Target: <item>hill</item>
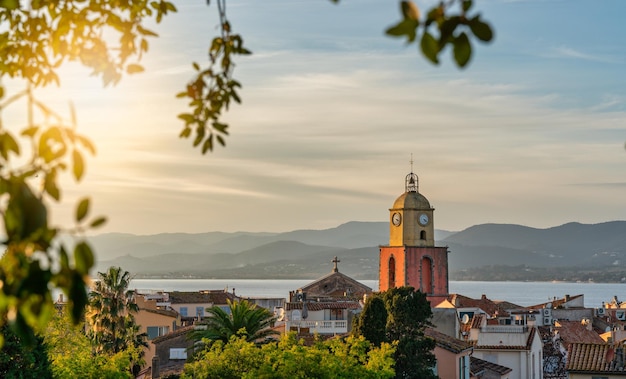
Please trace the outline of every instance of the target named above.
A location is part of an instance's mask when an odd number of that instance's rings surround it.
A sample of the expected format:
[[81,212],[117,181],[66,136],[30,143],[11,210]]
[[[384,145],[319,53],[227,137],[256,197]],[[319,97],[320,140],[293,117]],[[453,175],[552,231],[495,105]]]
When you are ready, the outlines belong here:
[[[318,230],[298,230],[282,233],[215,232],[196,234],[175,233],[140,236],[119,233],[96,236],[91,239],[98,254],[97,270],[102,271],[112,265],[118,265],[140,276],[160,277],[239,278],[314,278],[330,273],[332,257],[339,256],[341,271],[357,279],[376,279],[378,274],[378,246],[386,244],[389,238],[388,222],[350,222],[330,229]],[[626,221],[613,221],[599,224],[570,223],[551,228],[542,229],[510,224],[490,224],[476,225],[459,232],[436,231],[437,245],[450,247],[449,266],[451,279],[491,280],[494,267],[531,267],[537,270],[522,269],[521,280],[533,280],[532,275],[542,274],[542,278],[554,277],[554,268],[577,270],[621,265],[626,259]]]

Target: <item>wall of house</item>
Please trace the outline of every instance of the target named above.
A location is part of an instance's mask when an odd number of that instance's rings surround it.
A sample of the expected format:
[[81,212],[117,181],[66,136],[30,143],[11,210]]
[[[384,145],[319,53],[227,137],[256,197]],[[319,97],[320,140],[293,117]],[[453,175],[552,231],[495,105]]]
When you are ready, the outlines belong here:
[[[140,333],[147,333],[148,327],[167,327],[169,332],[173,331],[173,327],[178,318],[150,312],[141,309],[135,316],[135,321],[140,327]],[[145,348],[145,354],[144,359],[147,364],[151,364],[152,358],[155,354],[155,347],[152,343],[148,343],[148,348]]]
[[579,308],[581,309],[565,309],[557,308],[552,310],[552,318],[558,320],[579,321],[586,318],[592,320],[594,315],[593,314],[594,310],[589,308],[590,309]]
[[[159,357],[160,366],[166,365],[170,360],[170,348],[184,348],[189,349],[193,348],[193,341],[187,339],[187,334],[182,334],[182,335],[171,338],[161,341],[155,346],[152,344],[155,350],[155,354]],[[188,356],[190,353],[188,349]]]
[[450,351],[437,346],[434,351],[435,356],[437,361],[437,374],[439,378],[444,379],[455,379],[459,377],[459,361],[461,357],[470,355],[471,350],[456,354]]
[[[196,317],[196,311],[197,307],[202,307],[204,316],[206,316],[206,309],[211,307],[215,304],[211,303],[177,303],[175,304],[171,304],[171,308],[178,312],[181,316],[186,317]],[[187,307],[187,315],[185,316],[182,315],[181,310],[182,307]]]

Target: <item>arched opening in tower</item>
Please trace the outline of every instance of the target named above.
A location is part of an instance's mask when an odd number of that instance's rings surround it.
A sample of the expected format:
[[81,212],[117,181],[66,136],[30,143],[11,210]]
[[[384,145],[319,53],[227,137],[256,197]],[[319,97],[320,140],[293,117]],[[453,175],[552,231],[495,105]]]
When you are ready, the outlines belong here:
[[394,288],[395,286],[395,259],[393,256],[389,258],[388,267],[388,281],[389,285],[388,288]]
[[428,257],[423,257],[421,261],[421,291],[426,294],[430,294],[434,292],[433,289],[433,275],[432,260]]
[[420,240],[426,240],[426,231],[422,230],[420,233]]

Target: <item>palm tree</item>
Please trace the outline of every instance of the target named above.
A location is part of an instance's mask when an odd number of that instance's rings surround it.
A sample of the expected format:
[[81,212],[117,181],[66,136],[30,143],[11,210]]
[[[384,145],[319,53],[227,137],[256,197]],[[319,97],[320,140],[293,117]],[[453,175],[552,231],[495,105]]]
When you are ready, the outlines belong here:
[[134,300],[134,292],[128,289],[131,278],[129,272],[123,270],[119,267],[110,267],[106,273],[98,272],[98,278],[91,293],[87,315],[90,326],[88,334],[95,346],[95,352],[103,352],[114,354],[124,350],[131,346],[138,347],[147,345],[145,341],[145,333],[139,334],[139,326],[135,324],[134,313],[138,312],[138,307]]
[[247,341],[251,341],[262,342],[270,336],[280,334],[269,327],[277,320],[269,310],[265,309],[247,301],[248,300],[234,301],[228,300],[229,313],[225,312],[222,308],[215,306],[206,310],[209,316],[206,320],[206,329],[200,329],[192,331],[191,338],[196,339],[206,338],[212,341],[220,340],[227,343],[232,335],[241,336],[245,336]]

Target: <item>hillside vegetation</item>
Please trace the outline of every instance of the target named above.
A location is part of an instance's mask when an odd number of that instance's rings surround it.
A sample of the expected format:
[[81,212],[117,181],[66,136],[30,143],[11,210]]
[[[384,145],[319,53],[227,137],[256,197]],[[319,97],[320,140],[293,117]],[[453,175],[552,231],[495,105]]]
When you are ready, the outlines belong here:
[[[322,230],[299,230],[282,233],[212,232],[195,234],[173,233],[143,236],[115,233],[91,237],[98,254],[98,271],[102,271],[111,265],[118,265],[140,277],[199,278],[274,278],[288,279],[316,278],[331,272],[331,261],[336,255],[341,260],[340,271],[357,279],[376,279],[378,275],[378,246],[388,244],[389,227],[387,222],[350,222],[334,228]],[[613,221],[599,224],[570,223],[546,229],[507,224],[490,224],[476,225],[459,232],[436,231],[437,246],[449,246],[450,280],[591,280],[607,282],[626,281],[620,268],[626,260],[626,221]]]

